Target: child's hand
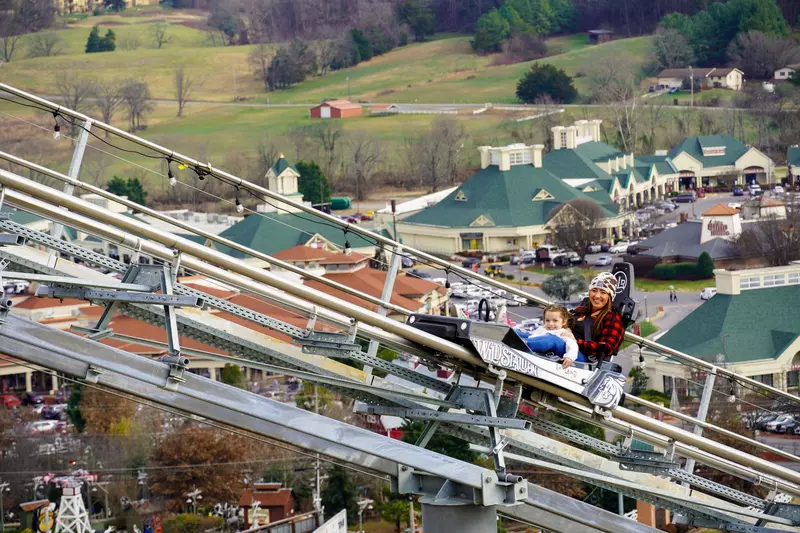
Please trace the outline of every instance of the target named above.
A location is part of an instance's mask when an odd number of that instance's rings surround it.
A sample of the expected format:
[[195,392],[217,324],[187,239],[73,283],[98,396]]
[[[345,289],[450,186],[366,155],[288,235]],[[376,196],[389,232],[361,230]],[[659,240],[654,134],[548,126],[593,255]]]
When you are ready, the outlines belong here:
[[573,362],[572,360],[566,357],[564,359],[563,357],[562,368],[566,369],[572,366]]

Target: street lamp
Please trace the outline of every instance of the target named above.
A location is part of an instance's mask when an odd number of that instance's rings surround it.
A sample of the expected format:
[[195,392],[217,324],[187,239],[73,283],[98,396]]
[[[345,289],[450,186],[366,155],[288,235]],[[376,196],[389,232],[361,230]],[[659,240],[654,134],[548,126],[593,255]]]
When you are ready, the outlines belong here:
[[4,512],[4,506],[3,499],[4,493],[10,492],[10,485],[8,482],[0,483],[0,531],[5,531],[4,517],[5,519]]
[[188,498],[187,497],[186,503],[191,505],[193,510],[193,514],[197,514],[197,502],[202,499],[201,493],[203,492],[197,489],[195,487],[194,490],[186,494]]
[[362,499],[357,502],[359,508],[358,512],[359,520],[359,533],[363,533],[363,512],[366,510],[372,510],[373,508],[372,504],[375,501],[371,499]]

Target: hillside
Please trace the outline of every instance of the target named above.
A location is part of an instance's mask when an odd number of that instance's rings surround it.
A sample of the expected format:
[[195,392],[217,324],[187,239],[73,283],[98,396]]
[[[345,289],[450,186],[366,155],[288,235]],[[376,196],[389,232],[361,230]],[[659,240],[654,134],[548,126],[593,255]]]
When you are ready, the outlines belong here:
[[[429,42],[408,45],[353,67],[308,80],[288,90],[265,93],[261,82],[255,78],[247,61],[253,46],[221,47],[210,46],[207,33],[195,28],[201,24],[201,15],[190,12],[170,12],[168,34],[174,39],[159,50],[155,48],[152,29],[161,14],[149,16],[112,15],[85,18],[58,32],[65,46],[64,55],[31,59],[25,58],[26,38],[22,43],[22,49],[11,62],[2,66],[2,77],[5,82],[41,94],[50,93],[59,73],[67,71],[79,76],[100,80],[141,79],[146,81],[154,98],[169,99],[174,97],[172,74],[175,65],[182,65],[195,76],[205,79],[203,85],[192,95],[192,99],[221,102],[233,101],[236,96],[270,103],[300,103],[317,102],[324,98],[350,95],[354,100],[411,103],[446,103],[515,102],[515,84],[532,62],[493,66],[495,55],[478,56],[471,50],[468,37],[445,36]],[[603,57],[626,56],[634,67],[644,65],[649,37],[620,40],[597,46],[589,46],[584,35],[551,38],[548,43],[554,55],[543,60],[564,68],[572,75]],[[83,50],[90,27],[99,22],[102,34],[110,27],[117,35],[118,51],[108,53],[84,54]],[[123,50],[123,43],[139,42],[139,49]],[[587,89],[578,77],[576,83],[579,89]]]

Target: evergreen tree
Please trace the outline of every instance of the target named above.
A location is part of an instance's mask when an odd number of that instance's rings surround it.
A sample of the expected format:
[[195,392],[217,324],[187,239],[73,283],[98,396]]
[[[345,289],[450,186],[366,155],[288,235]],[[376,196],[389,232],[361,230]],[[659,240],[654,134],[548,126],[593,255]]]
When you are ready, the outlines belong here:
[[571,103],[577,98],[578,94],[573,84],[573,80],[561,69],[549,64],[534,64],[518,83],[516,94],[523,103],[535,103],[538,98],[549,96],[554,101],[560,103]]
[[148,194],[144,189],[138,178],[130,178],[126,180],[115,175],[109,182],[106,190],[118,196],[126,196],[129,200],[144,206],[146,205],[146,198]]
[[[469,449],[469,444],[465,441],[442,433],[436,432],[426,447],[428,450],[447,455],[456,459],[471,463],[477,459],[477,454]],[[409,443],[416,443],[425,426],[419,422],[410,422],[403,425],[403,441]]]
[[109,29],[104,37],[101,41],[101,50],[99,51],[110,52],[115,51],[116,47],[116,38],[115,34],[113,30]]
[[715,267],[713,260],[708,252],[704,251],[699,257],[697,263],[697,275],[699,279],[710,279],[714,276],[713,272]]
[[317,163],[313,161],[299,161],[295,166],[300,175],[298,182],[299,191],[303,194],[304,200],[316,204],[329,202],[331,197],[330,185],[327,178]]
[[71,394],[67,403],[67,416],[75,428],[78,433],[82,433],[85,428],[86,422],[81,412],[80,408],[83,390],[83,387],[81,383],[73,383],[70,387]]
[[94,53],[102,51],[102,40],[99,34],[99,28],[96,24],[90,32],[86,45],[85,49],[85,53]]
[[226,384],[242,389],[245,389],[246,381],[240,366],[226,363],[223,368],[221,374],[221,381]]
[[569,32],[573,30],[575,26],[576,10],[574,5],[571,0],[550,0],[550,5],[553,15],[551,21],[551,33]]
[[125,180],[115,175],[109,182],[107,186],[107,191],[118,196],[127,196],[128,192],[127,184]]
[[373,49],[372,44],[362,31],[354,28],[351,32],[351,37],[354,45],[358,50],[361,61],[366,61],[373,57]]
[[347,511],[347,521],[354,524],[358,518],[357,492],[347,473],[342,466],[335,465],[328,474],[328,478],[321,495],[322,501],[326,514],[333,516],[345,508]]
[[405,0],[399,8],[399,15],[402,22],[407,23],[413,32],[416,40],[422,42],[428,35],[432,35],[436,28],[436,16],[433,4],[428,0]]
[[559,301],[568,301],[572,295],[587,290],[587,282],[583,275],[580,271],[571,268],[553,274],[541,284],[541,290],[547,295]]
[[510,30],[510,26],[508,21],[497,9],[493,9],[480,17],[477,22],[475,28],[475,36],[471,44],[475,51],[486,53],[499,51],[504,40],[509,36]]
[[529,22],[534,32],[540,35],[547,35],[551,30],[551,20],[553,17],[553,13],[548,0],[531,0],[531,6],[533,14],[533,18]]

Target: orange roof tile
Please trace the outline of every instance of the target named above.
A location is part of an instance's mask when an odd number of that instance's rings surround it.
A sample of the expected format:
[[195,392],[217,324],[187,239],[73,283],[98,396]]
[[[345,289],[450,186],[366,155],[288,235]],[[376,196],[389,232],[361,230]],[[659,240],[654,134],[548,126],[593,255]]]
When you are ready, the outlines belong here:
[[[166,343],[167,339],[166,330],[162,327],[149,324],[126,316],[118,315],[111,322],[109,326],[116,333]],[[136,344],[132,342],[111,339],[104,339],[102,343],[131,353],[144,354],[157,354],[164,351],[156,348]],[[183,336],[179,336],[181,346],[185,348],[206,351],[224,356],[228,353]]]
[[717,204],[717,205],[709,209],[702,214],[704,216],[728,216],[738,214],[739,212],[738,210],[732,207],[725,205],[721,204]]
[[360,108],[362,107],[358,104],[353,103],[348,100],[344,99],[337,99],[333,100],[329,100],[320,104],[320,106],[325,105],[335,108],[340,109],[351,109]]
[[286,488],[282,488],[273,492],[264,492],[256,491],[255,493],[251,490],[244,490],[240,497],[240,507],[251,507],[253,500],[257,500],[262,508],[277,507],[285,508],[286,507],[291,507],[293,494],[292,489]]

